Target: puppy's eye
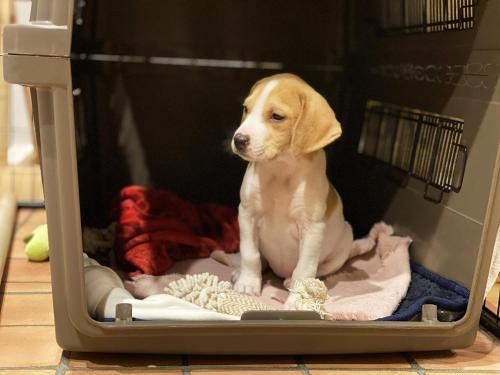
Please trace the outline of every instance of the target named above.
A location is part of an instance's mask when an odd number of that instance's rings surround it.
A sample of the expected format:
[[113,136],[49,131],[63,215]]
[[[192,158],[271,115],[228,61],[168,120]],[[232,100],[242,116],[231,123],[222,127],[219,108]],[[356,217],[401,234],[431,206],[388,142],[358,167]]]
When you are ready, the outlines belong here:
[[285,119],[285,116],[280,115],[276,113],[272,113],[271,118],[271,120],[275,122],[279,122]]
[[247,106],[244,105],[243,108],[243,113],[246,114],[248,113],[248,109]]

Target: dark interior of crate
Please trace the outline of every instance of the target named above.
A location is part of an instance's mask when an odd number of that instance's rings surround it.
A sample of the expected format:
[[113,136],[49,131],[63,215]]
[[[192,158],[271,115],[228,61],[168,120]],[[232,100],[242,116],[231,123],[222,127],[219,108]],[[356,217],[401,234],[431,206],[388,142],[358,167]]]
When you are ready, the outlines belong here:
[[[328,175],[343,198],[346,219],[352,223],[357,236],[366,234],[373,223],[382,219],[395,193],[405,186],[409,178],[418,178],[426,184],[421,197],[438,203],[459,192],[466,155],[461,143],[463,119],[440,115],[436,109],[444,105],[455,89],[452,85],[435,86],[431,94],[423,89],[408,90],[409,82],[419,73],[404,67],[403,62],[425,62],[424,53],[436,53],[432,43],[442,43],[445,39],[425,39],[430,35],[471,30],[478,15],[475,0],[423,1],[386,0],[357,2],[325,0],[310,1],[296,0],[257,1],[234,0],[183,2],[171,0],[112,0],[106,1],[88,0],[76,3],[72,63],[82,225],[102,227],[109,223],[109,211],[121,188],[131,184],[142,184],[167,189],[195,202],[218,202],[234,206],[238,204],[239,188],[246,164],[228,151],[226,142],[239,124],[242,102],[254,82],[265,76],[285,71],[300,75],[328,99],[343,126],[343,137],[328,148]],[[453,50],[454,62],[467,61],[468,49]],[[412,76],[405,80],[387,81],[387,77],[396,74]],[[475,37],[470,32],[463,38],[464,46]],[[418,46],[414,45],[417,36],[423,38]],[[425,105],[433,100],[432,111]]]

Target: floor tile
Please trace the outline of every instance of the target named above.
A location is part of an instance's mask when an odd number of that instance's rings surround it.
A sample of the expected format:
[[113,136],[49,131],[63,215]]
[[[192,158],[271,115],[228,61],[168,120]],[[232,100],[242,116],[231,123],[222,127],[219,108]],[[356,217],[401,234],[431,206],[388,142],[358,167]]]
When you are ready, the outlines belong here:
[[294,367],[298,365],[294,357],[288,356],[190,356],[187,363],[191,366],[222,366],[251,367],[257,366],[260,367]]
[[26,259],[25,247],[25,243],[23,240],[18,238],[14,238],[12,241],[10,251],[8,255],[11,258],[19,258]]
[[102,353],[82,353],[72,352],[69,359],[69,366],[72,368],[109,368],[118,367],[122,368],[133,367],[175,366],[182,366],[182,359],[178,356],[158,355],[136,354],[124,354]]
[[0,283],[0,293],[50,293],[52,289],[50,282],[9,282],[5,283]]
[[[358,374],[375,375],[418,375],[418,370],[412,371],[408,371],[386,370],[366,370],[352,371],[344,370],[346,371],[338,370],[324,370],[316,369],[314,370],[310,370],[309,373],[311,375],[354,375]],[[447,375],[452,375],[451,373]]]
[[6,264],[6,268],[5,277],[4,281],[17,282],[50,282],[50,267],[49,262],[30,262],[25,259],[8,259]]
[[431,352],[424,352],[412,354],[416,361],[423,367],[427,369],[442,369],[457,368],[465,370],[500,370],[500,346],[496,340],[484,332],[480,331],[474,344],[468,348],[464,349],[459,349],[451,351]]
[[24,208],[19,208],[17,211],[16,221],[17,225],[18,225],[24,222],[29,215],[34,211],[34,209]]
[[2,299],[0,301],[0,325],[53,325],[54,323],[52,300],[52,294],[4,294]]
[[55,339],[54,327],[0,327],[0,368],[17,367],[50,366],[58,365],[61,357],[61,350],[58,346]]
[[217,374],[226,375],[261,375],[265,374],[274,375],[303,375],[303,372],[298,370],[238,370],[231,370],[216,368],[213,369],[205,370],[191,370],[191,374],[200,375],[213,375]]
[[344,355],[312,356],[306,356],[304,360],[308,368],[337,368],[341,369],[360,368],[366,369],[373,368],[388,368],[392,369],[399,368],[410,368],[411,366],[405,358],[401,354],[395,353],[388,354],[366,354]]
[[116,375],[120,374],[133,375],[154,374],[163,375],[163,374],[168,375],[182,375],[182,371],[178,370],[159,370],[147,369],[133,370],[129,370],[123,369],[125,370],[108,370],[102,371],[96,370],[84,371],[86,370],[70,371],[66,371],[65,374],[68,375]]

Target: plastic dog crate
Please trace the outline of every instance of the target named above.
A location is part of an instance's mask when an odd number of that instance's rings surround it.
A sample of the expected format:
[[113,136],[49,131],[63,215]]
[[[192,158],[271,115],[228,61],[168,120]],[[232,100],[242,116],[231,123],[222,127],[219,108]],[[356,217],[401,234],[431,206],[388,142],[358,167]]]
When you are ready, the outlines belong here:
[[[33,0],[30,24],[8,26],[3,31],[5,80],[31,87],[37,136],[39,141],[51,248],[51,268],[57,339],[62,348],[77,351],[184,353],[303,353],[333,353],[432,350],[463,347],[473,342],[478,327],[488,270],[500,220],[500,113],[498,76],[500,69],[500,0],[379,0],[375,1],[319,0],[238,1],[110,0]],[[344,136],[328,149],[328,173],[344,201],[345,214],[359,236],[365,233],[373,222],[382,219],[395,225],[398,233],[413,237],[411,258],[437,274],[460,283],[471,291],[467,311],[460,320],[452,322],[426,321],[390,322],[378,321],[334,321],[283,319],[274,320],[270,314],[260,319],[225,322],[154,321],[98,322],[87,314],[83,273],[82,225],[106,226],[106,209],[121,187],[134,183],[165,187],[195,201],[217,201],[236,206],[244,163],[226,154],[221,144],[239,124],[242,100],[255,80],[283,70],[301,75],[329,100],[343,125]],[[136,124],[124,130],[124,122]]]

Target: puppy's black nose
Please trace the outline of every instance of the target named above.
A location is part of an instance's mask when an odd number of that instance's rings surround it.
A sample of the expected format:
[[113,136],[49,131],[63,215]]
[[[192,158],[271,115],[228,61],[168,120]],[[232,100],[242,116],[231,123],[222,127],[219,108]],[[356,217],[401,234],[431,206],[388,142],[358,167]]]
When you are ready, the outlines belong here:
[[236,133],[234,137],[234,142],[235,146],[238,151],[244,151],[247,147],[250,141],[250,137],[247,135],[242,134],[240,133]]

